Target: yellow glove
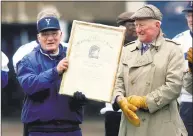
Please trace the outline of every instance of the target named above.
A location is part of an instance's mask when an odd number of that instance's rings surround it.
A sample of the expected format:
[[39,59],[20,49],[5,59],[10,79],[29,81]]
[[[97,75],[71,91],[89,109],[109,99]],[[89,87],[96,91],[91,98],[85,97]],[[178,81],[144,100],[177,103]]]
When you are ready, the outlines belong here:
[[192,59],[193,52],[192,51],[192,47],[190,48],[189,49],[187,53],[187,60],[191,63],[193,63],[193,59],[192,61],[193,57]]
[[148,109],[148,107],[146,101],[146,97],[144,96],[139,96],[134,95],[127,97],[128,104],[129,103],[137,107],[138,108]]
[[193,63],[192,65],[193,61],[192,58],[193,60],[192,56],[193,54],[192,50],[192,47],[190,48],[189,49],[187,53],[187,57],[189,69],[189,73],[190,71],[192,74],[193,68]]
[[136,127],[140,126],[140,120],[138,116],[137,116],[135,112],[137,109],[138,108],[128,103],[126,98],[123,98],[119,101],[118,102],[119,106],[122,110],[129,122],[135,126],[138,126]]

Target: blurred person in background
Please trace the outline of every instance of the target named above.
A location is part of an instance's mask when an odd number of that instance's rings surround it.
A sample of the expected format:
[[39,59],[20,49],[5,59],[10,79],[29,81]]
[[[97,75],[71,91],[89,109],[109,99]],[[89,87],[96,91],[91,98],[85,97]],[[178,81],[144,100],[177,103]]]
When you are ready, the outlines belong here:
[[[119,128],[121,117],[121,110],[117,111],[114,111],[111,103],[106,103],[104,108],[101,109],[100,113],[105,115],[105,136],[118,136]],[[131,12],[123,12],[117,17],[116,22],[118,26],[122,26],[126,27],[125,39],[124,46],[127,46],[127,42],[128,43],[132,41],[137,39],[136,33],[135,29],[134,20],[131,20],[130,18],[133,13]]]
[[9,61],[6,55],[1,51],[1,64],[2,62],[1,67],[1,88],[4,88],[8,83],[8,75],[9,69],[7,65],[8,65]]
[[24,136],[29,136],[82,136],[81,128],[79,126],[83,120],[83,106],[87,103],[87,99],[83,93],[76,91],[73,96],[60,95],[58,92],[59,90],[63,72],[67,71],[68,65],[68,61],[66,58],[66,52],[67,48],[61,45],[60,42],[62,37],[62,33],[59,22],[58,18],[44,12],[45,13],[39,12],[37,19],[37,32],[38,46],[33,49],[30,53],[26,55],[16,64],[17,74],[17,78],[20,84],[23,89],[25,96],[24,102],[22,110],[21,119],[24,124]]
[[[189,29],[175,36],[173,39],[174,40],[182,45],[181,46],[181,47],[185,57],[187,56],[188,49],[192,47],[193,29],[192,27],[193,23],[193,1],[189,1],[188,5],[187,6],[182,12],[186,14],[185,15]],[[193,99],[192,95],[183,88],[182,89],[181,95],[178,99],[179,104],[180,102],[180,114],[183,121],[185,125],[188,132],[188,135],[191,136],[193,135],[193,122],[192,118],[193,114],[192,99]],[[192,63],[185,58],[184,68],[185,66],[184,72],[188,70],[188,66],[191,67]],[[189,72],[185,75],[187,76]]]
[[183,54],[179,46],[179,44],[169,39],[163,37],[163,34],[161,28],[162,14],[158,8],[152,5],[145,5],[138,9],[131,17],[135,22],[136,31],[138,38],[136,41],[130,42],[128,46],[124,47],[122,54],[119,68],[115,85],[114,96],[115,104],[121,108],[123,112],[120,125],[119,136],[187,136],[187,132],[181,119],[178,110],[177,103],[177,99],[180,93],[182,85],[183,67]]
[[134,12],[124,12],[122,13],[117,17],[116,22],[118,26],[122,26],[126,27],[125,40],[124,44],[126,47],[127,43],[128,43],[137,39],[136,31],[135,29],[134,20],[130,19],[130,18],[133,13]]
[[[191,47],[188,51],[187,55],[188,65],[189,63],[188,67],[189,65],[189,70],[185,72],[185,74],[183,78],[183,86],[185,90],[191,94],[193,93],[192,86],[193,82],[192,84],[193,77],[192,79],[193,66],[192,62],[193,64],[193,57],[192,59],[193,51],[192,53],[193,48]],[[191,133],[193,132],[189,130],[192,130],[192,125],[189,125],[191,126],[187,126],[191,128],[188,129],[188,133],[190,131],[189,135],[193,134]],[[191,122],[190,124],[192,124]],[[192,117],[192,114],[191,115]]]
[[[13,56],[12,60],[13,62],[13,66],[16,73],[16,66],[19,61],[26,55],[30,53],[34,48],[38,46],[39,43],[38,40],[34,40],[36,41],[32,41],[19,47]],[[39,15],[42,16],[40,15],[52,16],[58,18],[56,19],[60,19],[60,14],[56,8],[55,7],[51,7],[50,6],[46,7],[41,10]],[[67,47],[68,45],[68,44],[61,41],[61,45]],[[38,16],[37,18],[39,18]]]

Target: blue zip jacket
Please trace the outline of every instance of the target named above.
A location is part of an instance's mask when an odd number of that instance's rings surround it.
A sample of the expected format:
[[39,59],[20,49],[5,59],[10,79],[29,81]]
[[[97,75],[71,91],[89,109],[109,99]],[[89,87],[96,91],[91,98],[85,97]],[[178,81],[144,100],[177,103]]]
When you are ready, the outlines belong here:
[[1,70],[1,88],[4,88],[8,83],[8,72],[4,71]]
[[82,123],[83,111],[82,106],[75,110],[71,110],[70,103],[73,97],[62,95],[58,93],[62,77],[58,75],[56,68],[57,64],[66,56],[66,52],[67,48],[60,45],[59,48],[59,55],[55,56],[49,56],[49,54],[41,49],[39,44],[32,52],[25,56],[22,60],[17,63],[17,77],[21,86],[22,86],[24,92],[26,96],[24,102],[21,119],[23,123],[27,123],[37,121],[49,121],[56,120],[71,121],[78,124]]

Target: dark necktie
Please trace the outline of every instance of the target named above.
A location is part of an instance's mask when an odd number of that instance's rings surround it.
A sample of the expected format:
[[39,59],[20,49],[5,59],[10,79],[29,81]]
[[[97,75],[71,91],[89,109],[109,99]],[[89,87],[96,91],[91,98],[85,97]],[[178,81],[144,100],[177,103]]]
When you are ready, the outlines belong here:
[[143,43],[142,48],[142,54],[143,54],[148,50],[150,46],[146,44],[145,46]]

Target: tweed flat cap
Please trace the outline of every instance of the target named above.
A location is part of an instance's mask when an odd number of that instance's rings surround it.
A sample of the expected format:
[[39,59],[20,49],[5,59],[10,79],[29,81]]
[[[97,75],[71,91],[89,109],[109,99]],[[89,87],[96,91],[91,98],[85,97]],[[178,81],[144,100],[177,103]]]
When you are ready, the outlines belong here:
[[135,13],[133,12],[124,12],[122,13],[118,16],[116,20],[117,24],[119,24],[119,25],[123,23],[128,21],[129,22],[133,22],[135,21],[129,18]]
[[136,11],[131,17],[131,19],[135,20],[140,19],[153,19],[161,21],[162,19],[162,14],[160,10],[156,7],[153,5],[147,4],[149,5],[144,5],[144,6]]

